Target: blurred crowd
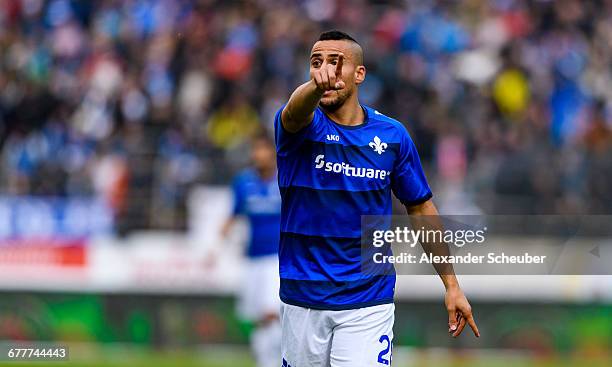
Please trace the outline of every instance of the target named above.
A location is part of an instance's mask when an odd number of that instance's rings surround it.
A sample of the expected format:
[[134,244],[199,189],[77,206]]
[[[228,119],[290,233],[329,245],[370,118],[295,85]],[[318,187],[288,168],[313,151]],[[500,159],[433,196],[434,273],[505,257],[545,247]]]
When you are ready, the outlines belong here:
[[3,0],[0,7],[0,191],[8,195],[99,196],[109,203],[124,228],[179,228],[185,225],[185,208],[191,186],[199,184],[226,184],[246,163],[248,138],[260,129],[273,130],[273,115],[293,89],[308,78],[308,54],[321,31],[336,28],[348,32],[364,46],[367,78],[360,91],[362,102],[405,123],[415,140],[443,213],[549,214],[558,213],[612,213],[612,1],[546,0],[388,1],[309,0],[301,1],[252,0],[248,1],[197,0]]

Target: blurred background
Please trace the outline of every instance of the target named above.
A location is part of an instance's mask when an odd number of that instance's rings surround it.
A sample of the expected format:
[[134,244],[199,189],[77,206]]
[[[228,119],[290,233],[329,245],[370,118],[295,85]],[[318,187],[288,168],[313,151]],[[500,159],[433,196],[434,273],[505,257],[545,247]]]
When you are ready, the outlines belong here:
[[[361,101],[405,123],[415,141],[440,210],[446,214],[612,214],[612,0],[371,1],[323,0],[296,1],[146,0],[2,0],[0,6],[0,338],[5,344],[14,341],[56,341],[72,345],[70,365],[145,365],[252,366],[246,343],[252,326],[234,316],[234,294],[239,285],[246,230],[242,225],[220,244],[219,228],[231,211],[230,179],[249,163],[249,138],[261,129],[273,130],[273,116],[295,87],[307,80],[309,50],[321,31],[337,28],[349,33],[363,45],[368,75],[360,91]],[[483,339],[446,337],[446,313],[442,303],[442,287],[431,277],[399,279],[394,365],[408,366],[609,366],[612,350],[612,280],[607,277],[465,277],[463,283],[477,313]],[[207,254],[211,247],[223,248],[221,257],[210,263]]]

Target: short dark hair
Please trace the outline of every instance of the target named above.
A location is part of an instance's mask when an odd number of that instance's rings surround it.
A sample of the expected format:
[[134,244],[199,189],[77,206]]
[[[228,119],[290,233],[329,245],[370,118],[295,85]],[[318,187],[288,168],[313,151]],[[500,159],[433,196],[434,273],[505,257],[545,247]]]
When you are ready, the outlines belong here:
[[335,40],[346,40],[359,44],[355,39],[346,33],[338,30],[330,30],[322,33],[319,37],[318,41]]

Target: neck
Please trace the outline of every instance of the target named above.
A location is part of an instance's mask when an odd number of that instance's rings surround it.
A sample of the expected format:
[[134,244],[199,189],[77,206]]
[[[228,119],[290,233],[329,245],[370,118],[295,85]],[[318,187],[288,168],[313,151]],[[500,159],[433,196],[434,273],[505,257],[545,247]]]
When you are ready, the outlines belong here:
[[344,102],[341,106],[336,109],[332,111],[322,107],[325,112],[330,119],[339,124],[349,126],[353,126],[362,124],[365,120],[365,114],[358,101],[357,94],[355,93]]

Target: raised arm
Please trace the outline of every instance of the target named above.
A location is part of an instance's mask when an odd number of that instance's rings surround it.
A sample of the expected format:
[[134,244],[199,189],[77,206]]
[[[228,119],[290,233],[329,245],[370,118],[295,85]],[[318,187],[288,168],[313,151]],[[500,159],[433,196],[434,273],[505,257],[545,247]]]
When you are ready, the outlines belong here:
[[[449,332],[451,336],[456,337],[460,335],[467,323],[472,329],[475,335],[479,338],[480,334],[474,319],[470,305],[459,285],[452,264],[445,264],[435,263],[434,267],[439,275],[446,289],[445,302],[449,316]],[[407,211],[410,216],[413,228],[425,228],[425,230],[443,230],[442,224],[438,216],[438,212],[435,206],[431,200],[428,200],[423,203],[412,206],[406,206]],[[422,242],[421,245],[426,253],[443,256],[449,255],[448,245],[444,243],[434,243]]]
[[302,129],[312,122],[315,110],[324,93],[331,90],[339,90],[345,88],[345,83],[341,80],[343,61],[344,56],[340,53],[335,64],[330,63],[326,63],[315,69],[311,72],[312,78],[307,82],[299,86],[292,94],[287,104],[282,112],[282,124],[285,130],[294,133]]

